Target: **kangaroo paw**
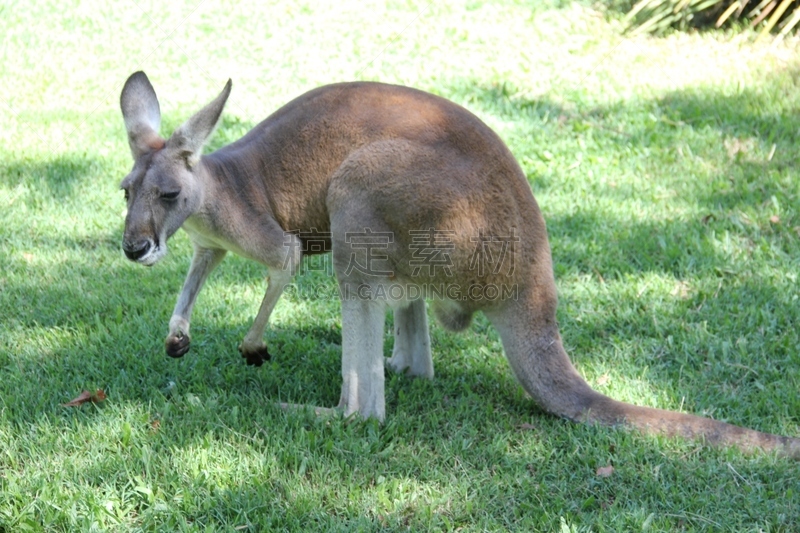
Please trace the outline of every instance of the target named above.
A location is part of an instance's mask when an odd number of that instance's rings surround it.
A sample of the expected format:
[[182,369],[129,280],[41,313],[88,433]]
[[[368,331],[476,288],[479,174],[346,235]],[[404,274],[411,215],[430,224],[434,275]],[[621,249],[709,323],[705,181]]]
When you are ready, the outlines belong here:
[[239,346],[239,351],[242,357],[246,359],[247,366],[248,365],[259,367],[266,361],[272,359],[265,344],[260,346],[252,347],[247,347]]
[[179,332],[174,334],[170,334],[165,341],[165,347],[167,355],[174,358],[180,358],[188,352],[190,348],[190,335]]

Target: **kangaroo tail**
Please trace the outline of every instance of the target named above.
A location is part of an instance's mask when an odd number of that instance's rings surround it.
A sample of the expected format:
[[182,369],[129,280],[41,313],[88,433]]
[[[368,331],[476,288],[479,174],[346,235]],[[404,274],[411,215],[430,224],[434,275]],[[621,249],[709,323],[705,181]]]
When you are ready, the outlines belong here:
[[555,304],[547,313],[540,311],[532,317],[530,306],[526,309],[513,305],[499,313],[486,313],[500,333],[507,357],[517,377],[526,391],[546,411],[573,421],[611,426],[623,425],[645,433],[705,440],[709,444],[717,446],[734,446],[746,452],[758,450],[774,451],[794,459],[800,459],[800,439],[765,433],[694,415],[628,404],[608,397],[592,389],[573,366],[563,347],[554,316]]

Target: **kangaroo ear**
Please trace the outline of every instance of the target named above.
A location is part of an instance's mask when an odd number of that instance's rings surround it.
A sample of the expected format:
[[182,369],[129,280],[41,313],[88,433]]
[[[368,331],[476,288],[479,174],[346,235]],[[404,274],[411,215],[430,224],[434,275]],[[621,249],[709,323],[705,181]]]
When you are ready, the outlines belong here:
[[203,146],[218,124],[224,107],[231,91],[232,83],[229,79],[221,93],[211,102],[189,119],[174,132],[168,142],[170,149],[178,150],[181,156],[185,158],[189,167],[193,167],[199,160],[201,155]]
[[134,158],[150,150],[162,148],[165,142],[158,134],[161,118],[158,100],[155,92],[148,78],[141,70],[130,76],[126,82],[121,93],[120,103],[130,146]]

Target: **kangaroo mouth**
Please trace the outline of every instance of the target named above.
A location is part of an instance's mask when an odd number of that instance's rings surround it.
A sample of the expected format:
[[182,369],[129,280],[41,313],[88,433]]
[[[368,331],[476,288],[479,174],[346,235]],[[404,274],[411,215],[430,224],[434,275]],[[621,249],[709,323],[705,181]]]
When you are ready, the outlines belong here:
[[141,264],[145,266],[150,267],[154,265],[162,258],[166,255],[166,249],[161,246],[159,239],[156,238],[153,243],[153,245],[149,253],[137,261]]
[[155,238],[153,239],[147,239],[133,244],[126,242],[123,243],[123,250],[127,258],[132,261],[145,266],[152,266],[162,258],[166,253],[166,249],[161,244],[160,239]]

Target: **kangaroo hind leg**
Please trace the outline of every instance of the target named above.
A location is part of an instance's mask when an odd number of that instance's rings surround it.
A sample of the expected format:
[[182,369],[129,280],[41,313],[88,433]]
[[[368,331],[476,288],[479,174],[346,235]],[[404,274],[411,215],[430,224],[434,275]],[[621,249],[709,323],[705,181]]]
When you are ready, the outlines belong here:
[[383,330],[385,322],[385,304],[367,299],[343,299],[342,304],[342,371],[343,383],[339,406],[344,412],[345,417],[357,412],[365,418],[374,417],[383,422],[385,415],[383,345]]
[[386,365],[395,372],[405,372],[412,376],[432,378],[434,374],[431,351],[429,329],[424,298],[411,301],[407,306],[395,308],[394,313],[394,334],[395,340],[392,357],[386,361]]

